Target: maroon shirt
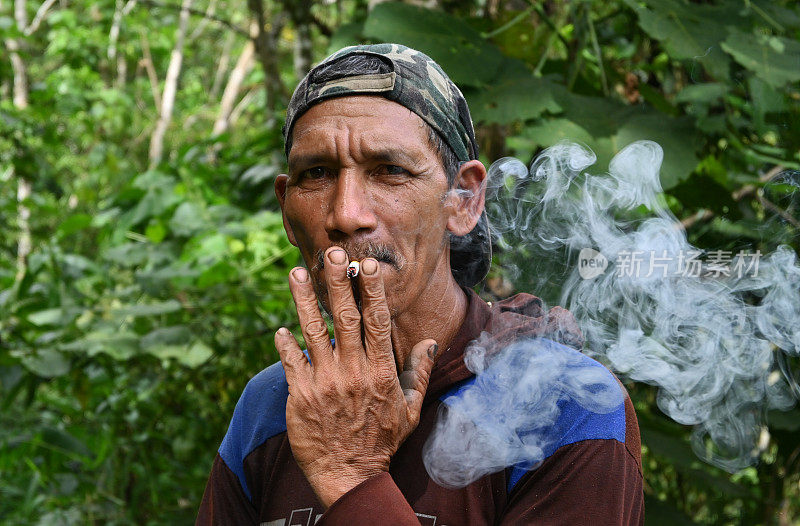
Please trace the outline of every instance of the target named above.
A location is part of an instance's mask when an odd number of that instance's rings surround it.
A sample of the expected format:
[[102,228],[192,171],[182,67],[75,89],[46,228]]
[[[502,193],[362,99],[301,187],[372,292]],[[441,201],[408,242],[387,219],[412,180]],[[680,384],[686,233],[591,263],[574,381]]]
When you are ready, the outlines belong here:
[[[443,488],[431,480],[422,462],[422,449],[434,425],[443,394],[473,377],[462,360],[466,344],[486,330],[499,346],[523,335],[552,339],[578,349],[583,342],[572,315],[557,307],[545,312],[539,299],[524,293],[490,306],[470,291],[467,317],[450,347],[441,355],[433,371],[418,426],[394,455],[389,472],[372,477],[346,493],[325,511],[294,459],[285,429],[286,382],[280,362],[266,369],[251,380],[236,407],[231,425],[216,457],[197,518],[197,524],[257,524],[265,526],[393,524],[398,525],[425,525],[598,524],[619,525],[642,524],[644,518],[639,433],[635,412],[627,393],[619,410],[608,417],[581,413],[563,417],[576,419],[555,431],[561,442],[536,469],[509,468],[483,477],[461,489]],[[575,429],[590,429],[581,434]]]

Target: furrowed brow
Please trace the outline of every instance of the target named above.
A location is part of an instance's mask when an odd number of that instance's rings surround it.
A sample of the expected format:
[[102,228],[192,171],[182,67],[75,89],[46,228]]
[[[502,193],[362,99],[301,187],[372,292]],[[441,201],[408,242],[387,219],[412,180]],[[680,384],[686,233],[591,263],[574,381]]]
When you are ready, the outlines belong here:
[[393,149],[379,149],[365,152],[365,156],[371,160],[387,164],[406,165],[417,165],[419,162],[414,156],[409,154],[403,150]]
[[289,157],[288,162],[289,170],[292,171],[296,169],[304,169],[315,166],[329,164],[331,161],[331,157],[323,153],[316,152],[312,153],[304,154],[299,154]]

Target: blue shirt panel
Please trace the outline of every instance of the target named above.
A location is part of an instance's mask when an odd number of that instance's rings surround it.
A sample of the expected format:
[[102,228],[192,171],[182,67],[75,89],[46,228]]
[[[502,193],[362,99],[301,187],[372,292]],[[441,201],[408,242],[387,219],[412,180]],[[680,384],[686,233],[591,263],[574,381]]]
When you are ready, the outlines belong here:
[[[613,439],[625,444],[626,424],[624,397],[623,392],[623,402],[609,413],[602,414],[593,412],[571,399],[565,399],[558,402],[560,413],[554,425],[543,429],[535,429],[535,433],[547,433],[536,442],[544,443],[542,462],[562,447],[585,440],[596,439]],[[613,375],[601,364],[576,350],[562,346],[554,342],[547,343],[564,348],[565,352],[574,353],[579,360],[580,366],[600,367],[604,370],[615,385],[619,385]],[[508,494],[525,474],[540,464],[522,463],[514,466],[511,471],[507,487]],[[446,405],[449,398],[462,396],[464,392],[476,383],[476,377],[472,377],[454,387],[439,398]],[[485,388],[498,387],[482,381],[479,385]]]
[[250,453],[270,438],[286,431],[286,403],[288,396],[288,386],[282,364],[278,362],[259,373],[249,381],[236,405],[230,425],[219,449],[219,453],[225,463],[237,477],[246,496],[252,503],[252,497],[244,476],[243,461]]

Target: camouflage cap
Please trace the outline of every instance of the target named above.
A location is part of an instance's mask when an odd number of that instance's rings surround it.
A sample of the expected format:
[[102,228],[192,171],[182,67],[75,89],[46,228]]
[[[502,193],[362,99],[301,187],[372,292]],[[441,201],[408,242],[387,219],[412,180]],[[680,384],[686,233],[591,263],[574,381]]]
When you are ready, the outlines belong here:
[[[311,70],[296,88],[290,101],[284,126],[285,152],[288,157],[292,142],[291,132],[294,124],[311,106],[330,98],[357,95],[370,95],[381,96],[404,106],[422,118],[450,147],[460,161],[478,159],[478,151],[473,125],[466,101],[461,92],[436,62],[423,53],[399,44],[377,44],[346,47],[329,56]],[[471,287],[483,279],[488,271],[491,261],[491,243],[485,211],[474,230],[464,237],[451,237],[451,270],[461,286]],[[384,65],[379,72],[328,75],[324,73],[338,62],[355,55],[365,55],[378,58]]]

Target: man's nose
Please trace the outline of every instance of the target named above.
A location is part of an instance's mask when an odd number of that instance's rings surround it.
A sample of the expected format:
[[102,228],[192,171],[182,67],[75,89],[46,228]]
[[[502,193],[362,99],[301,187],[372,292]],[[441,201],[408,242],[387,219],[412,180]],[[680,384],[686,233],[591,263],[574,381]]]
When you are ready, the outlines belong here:
[[350,236],[374,230],[377,225],[377,219],[374,213],[374,202],[370,197],[366,179],[350,170],[342,170],[337,177],[326,220],[326,229],[329,235],[338,233]]

